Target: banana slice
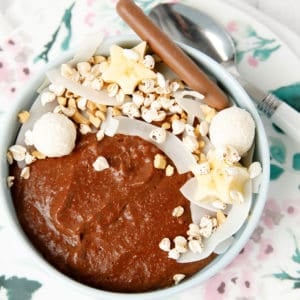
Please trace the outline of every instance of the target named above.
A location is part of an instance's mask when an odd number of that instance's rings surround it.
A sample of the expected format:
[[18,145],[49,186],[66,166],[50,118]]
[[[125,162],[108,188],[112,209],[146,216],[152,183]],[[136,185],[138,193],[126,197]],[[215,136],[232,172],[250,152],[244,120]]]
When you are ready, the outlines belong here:
[[198,201],[212,201],[217,199],[221,201],[226,204],[232,204],[243,201],[244,189],[246,184],[250,179],[249,174],[246,168],[242,167],[239,163],[230,164],[226,163],[226,161],[218,159],[215,157],[209,161],[210,167],[210,173],[203,175],[196,175],[198,181],[199,187],[197,194]]
[[[142,62],[145,54],[146,46],[144,43],[142,43],[131,49],[124,49],[116,45],[113,45],[110,50],[111,61],[108,67],[102,75],[103,81],[110,83],[117,83],[121,88],[125,94],[132,94],[137,86],[142,80],[149,79],[156,79],[156,74],[145,66]],[[128,50],[133,52],[137,54],[138,60],[133,58],[134,55],[128,55]]]

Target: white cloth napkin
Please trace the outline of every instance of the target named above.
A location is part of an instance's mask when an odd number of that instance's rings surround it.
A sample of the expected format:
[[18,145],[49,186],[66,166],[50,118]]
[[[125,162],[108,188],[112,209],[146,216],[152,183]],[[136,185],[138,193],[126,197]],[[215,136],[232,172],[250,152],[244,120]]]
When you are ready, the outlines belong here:
[[0,0],[0,44],[7,36],[11,36],[15,32],[17,32],[21,30],[26,31],[26,27],[31,31],[34,25],[35,30],[42,32],[41,28],[36,28],[35,24],[44,24],[60,15],[57,13],[65,7],[71,0],[64,0],[56,1],[54,6],[53,1],[49,0]]

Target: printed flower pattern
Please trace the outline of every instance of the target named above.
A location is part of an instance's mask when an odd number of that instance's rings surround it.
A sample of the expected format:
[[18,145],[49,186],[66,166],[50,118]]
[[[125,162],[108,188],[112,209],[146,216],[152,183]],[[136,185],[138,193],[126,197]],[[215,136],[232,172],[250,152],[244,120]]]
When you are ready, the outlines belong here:
[[38,290],[42,286],[38,281],[30,280],[26,278],[20,278],[15,276],[7,278],[4,276],[0,276],[0,299],[3,300],[28,300],[32,299],[34,292]]
[[295,249],[293,254],[291,257],[291,261],[297,266],[296,273],[298,275],[294,275],[290,272],[283,270],[280,271],[282,272],[274,273],[273,272],[273,277],[274,277],[281,280],[286,281],[286,280],[292,283],[292,287],[295,289],[300,289],[300,250],[298,240],[294,234],[293,237],[294,242],[295,246]]
[[236,45],[237,51],[236,55],[237,63],[240,63],[243,59],[247,60],[249,66],[253,67],[257,67],[259,63],[268,60],[274,52],[276,52],[281,46],[275,38],[267,38],[260,36],[257,32],[251,25],[243,23],[239,21],[230,21],[227,25],[227,29],[232,36],[234,40]]

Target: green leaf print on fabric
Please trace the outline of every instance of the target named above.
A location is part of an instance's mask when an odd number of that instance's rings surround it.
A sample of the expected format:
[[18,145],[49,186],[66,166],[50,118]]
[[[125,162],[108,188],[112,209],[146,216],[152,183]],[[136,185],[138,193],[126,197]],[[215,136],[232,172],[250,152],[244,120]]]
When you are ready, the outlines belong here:
[[284,164],[286,160],[286,153],[287,151],[285,146],[280,139],[275,138],[271,138],[270,141],[270,151],[271,159],[270,174],[270,178],[271,180],[275,180],[279,178],[284,172],[284,168],[274,163],[275,162],[279,164]]
[[245,53],[243,52],[238,52],[237,51],[236,55],[235,59],[236,57],[236,61],[238,64],[243,60]]
[[300,153],[295,153],[293,156],[293,168],[298,171],[300,171]]
[[283,130],[279,128],[276,124],[272,123],[272,127],[273,127],[275,131],[281,134],[285,134]]
[[284,271],[283,271],[279,273],[274,273],[273,276],[274,277],[278,279],[285,280],[291,280],[294,278],[292,277],[287,273]]
[[21,278],[14,276],[9,278],[5,278],[5,276],[0,276],[0,289],[3,288],[6,290],[6,293],[8,300],[31,300],[34,292],[39,289],[42,285],[42,284],[37,281],[26,279],[28,278]]
[[74,1],[71,6],[67,9],[66,9],[64,14],[59,25],[53,34],[51,40],[44,45],[44,50],[35,58],[34,62],[41,60],[45,61],[47,63],[49,60],[49,54],[50,52],[57,40],[57,37],[63,26],[63,24],[66,30],[67,30],[67,34],[64,39],[61,45],[62,50],[67,50],[69,47],[72,36],[72,28],[71,24],[72,16],[72,11],[74,7],[75,3]]
[[272,164],[271,163],[270,170],[270,178],[271,180],[275,180],[277,179],[283,174],[284,170],[284,169],[276,165]]
[[291,106],[295,108],[299,113],[300,111],[300,81],[299,83],[295,83],[287,86],[284,86],[272,91],[273,94],[287,103]]
[[[283,270],[279,273],[276,273],[272,274],[273,277],[281,280],[286,280],[293,281],[293,288],[295,289],[299,289],[300,287],[300,277],[297,277],[293,276],[289,273]],[[299,246],[295,235],[292,235],[294,240],[295,247],[295,251],[291,258],[291,260],[295,263],[296,263],[299,268],[299,270],[296,271],[296,273],[300,274],[300,252]]]
[[231,33],[235,43],[237,51],[236,55],[237,63],[240,63],[243,59],[247,59],[249,64],[254,67],[256,67],[258,62],[262,62],[268,60],[274,52],[276,52],[281,46],[276,39],[272,38],[266,38],[259,35],[253,27],[249,25],[242,22],[236,21],[230,21],[228,30]]
[[272,53],[280,48],[279,44],[278,46],[271,48],[258,49],[254,50],[253,54],[254,55],[252,56],[261,61],[266,61],[270,57]]
[[270,147],[271,158],[278,162],[278,163],[282,164],[285,162],[286,158],[286,148],[284,144],[278,139],[272,139]]
[[295,289],[300,288],[300,280],[299,282],[295,282],[293,288]]
[[297,243],[295,236],[294,235],[294,240],[296,247],[295,252],[292,257],[292,260],[297,263],[300,264],[300,251],[298,246]]

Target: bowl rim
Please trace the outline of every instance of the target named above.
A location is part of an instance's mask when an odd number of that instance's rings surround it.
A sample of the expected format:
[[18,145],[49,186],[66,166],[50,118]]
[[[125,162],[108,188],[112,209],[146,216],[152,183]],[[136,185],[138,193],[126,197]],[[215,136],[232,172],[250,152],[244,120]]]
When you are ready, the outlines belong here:
[[[196,273],[187,280],[177,285],[157,290],[138,293],[130,293],[114,292],[93,288],[74,280],[56,269],[46,261],[38,251],[34,247],[23,231],[16,216],[9,190],[6,183],[7,171],[6,153],[7,149],[1,141],[0,146],[0,161],[2,166],[6,168],[6,174],[1,174],[0,199],[4,205],[4,212],[8,219],[8,227],[13,230],[19,240],[26,248],[33,260],[47,268],[46,272],[58,282],[62,281],[68,284],[69,287],[75,289],[83,295],[97,297],[102,297],[105,299],[143,299],[153,299],[161,297],[167,297],[179,293],[203,283],[223,269],[234,259],[246,244],[257,225],[262,213],[267,197],[270,173],[269,168],[270,164],[269,155],[269,148],[267,140],[267,136],[262,122],[254,104],[247,94],[237,81],[220,65],[212,59],[203,53],[182,43],[177,43],[181,48],[193,57],[198,59],[203,66],[211,70],[217,78],[224,83],[225,78],[225,87],[233,94],[239,97],[238,102],[251,113],[255,121],[256,127],[256,141],[259,145],[260,151],[263,155],[260,158],[263,169],[263,174],[258,195],[255,200],[255,204],[250,217],[251,220],[238,231],[242,231],[239,237],[225,253],[220,255],[216,258],[204,268]],[[56,58],[39,70],[29,81],[26,85],[25,89],[19,93],[15,102],[5,113],[2,132],[1,139],[6,140],[13,141],[10,131],[11,126],[16,120],[16,116],[19,111],[26,96],[31,95],[31,101],[27,100],[28,105],[34,101],[33,94],[45,78],[45,72],[55,66],[60,64],[68,59],[75,53],[73,49]],[[141,41],[136,35],[111,36],[105,39],[104,45],[119,44],[135,44]]]

